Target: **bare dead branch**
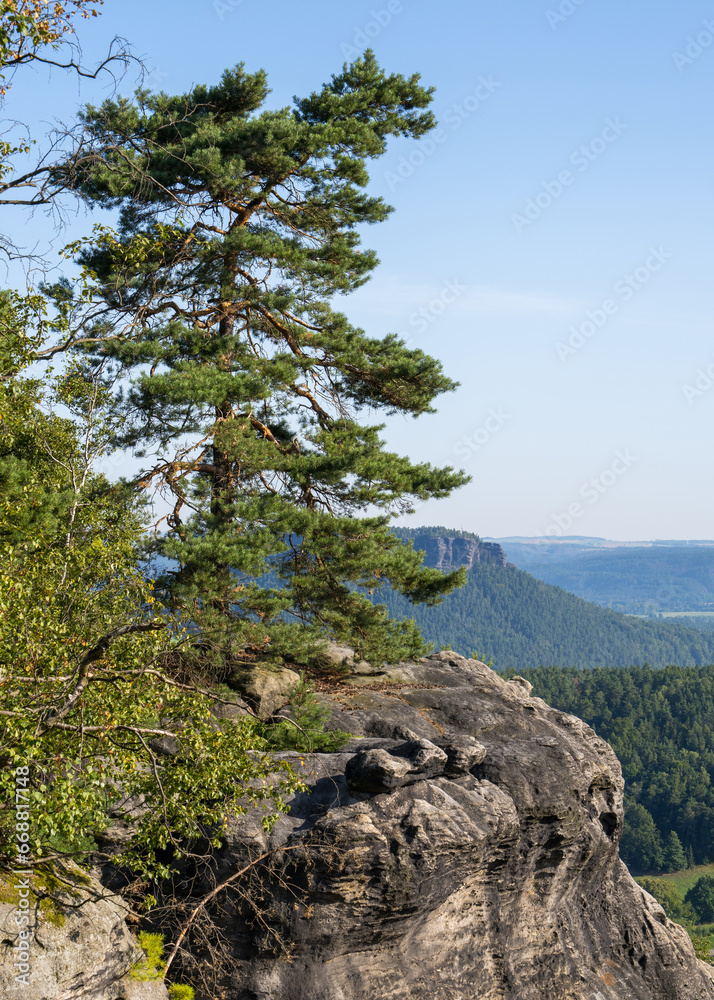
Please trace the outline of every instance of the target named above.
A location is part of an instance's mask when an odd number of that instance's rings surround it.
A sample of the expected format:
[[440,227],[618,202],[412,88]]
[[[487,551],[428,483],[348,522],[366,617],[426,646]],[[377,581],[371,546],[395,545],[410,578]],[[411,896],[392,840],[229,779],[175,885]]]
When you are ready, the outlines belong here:
[[216,887],[202,899],[192,912],[188,920],[182,929],[169,955],[164,968],[164,979],[175,958],[184,939],[195,919],[216,896],[244,875],[250,870],[268,858],[276,854],[301,849],[304,845],[294,845],[277,848],[265,853],[234,874],[228,879]]

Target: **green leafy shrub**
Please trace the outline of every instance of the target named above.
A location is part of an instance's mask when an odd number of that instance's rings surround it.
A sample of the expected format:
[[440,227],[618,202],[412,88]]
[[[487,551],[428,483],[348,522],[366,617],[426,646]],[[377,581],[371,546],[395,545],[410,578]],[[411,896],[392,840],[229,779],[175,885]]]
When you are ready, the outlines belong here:
[[194,1000],[194,991],[192,987],[188,985],[176,984],[169,985],[169,1000]]
[[[110,484],[93,466],[110,451],[115,426],[106,408],[112,392],[112,373],[103,362],[71,363],[61,375],[39,380],[24,375],[38,341],[32,338],[32,310],[0,295],[0,323],[15,332],[0,340],[0,711],[3,721],[0,754],[0,868],[9,867],[15,853],[15,792],[32,816],[28,845],[34,864],[73,856],[80,865],[107,824],[108,809],[123,796],[137,796],[146,806],[140,817],[133,817],[133,835],[120,862],[148,878],[166,877],[173,862],[156,860],[168,846],[176,856],[213,828],[216,846],[225,816],[245,810],[248,803],[263,807],[267,827],[284,807],[284,794],[303,786],[286,761],[275,761],[267,741],[248,727],[211,719],[211,676],[177,669],[174,652],[194,642],[202,624],[197,613],[190,623],[160,604],[142,569],[139,551],[144,534],[144,504],[126,484]],[[176,752],[168,755],[155,748],[159,740],[174,741]],[[74,419],[54,417],[53,408],[60,404]]]
[[714,922],[714,875],[704,875],[698,879],[694,886],[687,892],[685,899],[693,908],[700,923],[709,923]]
[[710,964],[714,964],[712,960],[712,947],[714,943],[714,938],[705,936],[694,933],[689,933],[694,947],[696,956],[700,960]]
[[[159,933],[151,933],[142,931],[138,935],[138,943],[145,953],[145,958],[135,965],[131,973],[132,978],[143,981],[155,981],[164,979],[165,968],[163,959],[164,945],[164,935]],[[184,984],[171,984],[168,989],[169,1000],[194,1000],[194,988]]]
[[163,963],[164,935],[157,933],[142,932],[137,935],[138,943],[145,953],[145,957],[134,966],[131,972],[132,978],[140,980],[159,980],[163,979],[164,968]]

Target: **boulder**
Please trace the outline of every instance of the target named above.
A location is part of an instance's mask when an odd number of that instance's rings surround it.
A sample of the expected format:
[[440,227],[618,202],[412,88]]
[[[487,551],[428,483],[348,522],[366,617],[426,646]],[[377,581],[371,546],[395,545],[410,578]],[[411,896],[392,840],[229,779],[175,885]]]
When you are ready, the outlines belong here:
[[[29,887],[23,887],[23,877],[6,876],[0,887],[0,925],[2,932],[0,974],[0,995],[5,1000],[167,1000],[168,992],[161,980],[142,981],[132,977],[131,970],[144,955],[124,921],[128,910],[117,897],[110,894],[95,880],[76,870],[67,873],[72,887],[64,887],[50,876],[41,874],[31,879]],[[15,965],[23,940],[28,946],[26,964]],[[17,914],[28,913],[28,925],[18,924]],[[19,909],[21,894],[30,904],[27,911]],[[27,965],[27,985],[15,977],[23,974]],[[20,936],[24,930],[30,932],[25,939]]]
[[411,739],[405,743],[391,746],[389,750],[378,748],[361,750],[348,761],[345,770],[345,776],[348,784],[353,790],[374,793],[392,791],[412,781],[434,776],[443,772],[448,759],[447,754],[428,740],[418,739]]
[[252,714],[248,705],[240,698],[236,696],[235,700],[223,699],[214,703],[211,709],[211,714],[214,718],[224,720],[228,719],[233,720],[243,718]]
[[376,748],[359,751],[347,763],[345,770],[345,777],[351,789],[370,793],[389,792],[407,783],[411,769],[408,761],[395,758],[385,749]]
[[370,675],[381,672],[381,666],[373,665],[364,660],[359,659],[351,647],[331,642],[315,653],[314,661],[316,665],[323,669],[337,670],[356,675]]
[[447,755],[447,762],[445,774],[450,775],[465,774],[475,766],[484,762],[486,755],[486,747],[473,737],[465,735],[455,735],[442,743],[442,748]]
[[238,692],[258,716],[267,719],[288,703],[290,689],[301,680],[299,674],[283,666],[263,663],[246,665],[242,664],[233,668],[227,682],[230,687]]

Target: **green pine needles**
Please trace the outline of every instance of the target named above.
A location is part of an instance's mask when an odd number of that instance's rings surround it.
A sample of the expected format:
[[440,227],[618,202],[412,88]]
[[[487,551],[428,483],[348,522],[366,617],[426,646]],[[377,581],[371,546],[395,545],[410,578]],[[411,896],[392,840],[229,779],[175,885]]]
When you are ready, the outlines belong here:
[[277,750],[292,749],[302,753],[325,752],[334,752],[340,750],[349,740],[350,734],[341,730],[327,730],[326,725],[331,716],[330,710],[320,703],[315,693],[315,684],[306,678],[304,671],[300,671],[300,681],[293,686],[289,693],[289,707],[292,718],[286,716],[284,721],[273,723],[269,725],[259,724],[259,728],[269,747]]
[[[393,660],[421,654],[424,647],[414,620],[395,621],[366,595],[387,583],[414,602],[434,603],[463,581],[463,571],[446,575],[421,566],[422,556],[391,533],[389,521],[421,501],[446,496],[468,480],[462,472],[414,462],[386,450],[379,425],[360,421],[375,410],[418,417],[433,411],[434,398],[455,388],[437,361],[397,337],[371,338],[334,308],[334,299],[365,284],[378,262],[374,252],[361,249],[359,227],[384,220],[392,209],[367,191],[367,162],[383,154],[390,136],[421,137],[436,124],[428,108],[432,93],[415,77],[387,76],[369,51],[318,91],[282,110],[261,110],[268,95],[265,73],[247,74],[242,65],[225,72],[219,84],[176,96],[142,93],[85,109],[83,119],[89,142],[103,152],[78,171],[77,188],[88,203],[121,209],[117,232],[100,227],[78,256],[99,289],[91,328],[78,339],[82,350],[117,365],[124,384],[113,403],[121,425],[114,442],[148,458],[140,485],[160,489],[172,508],[151,549],[171,567],[158,582],[172,604],[224,631],[246,652],[290,654],[325,635],[353,645],[362,657]],[[273,570],[279,585],[263,587],[257,579]]]

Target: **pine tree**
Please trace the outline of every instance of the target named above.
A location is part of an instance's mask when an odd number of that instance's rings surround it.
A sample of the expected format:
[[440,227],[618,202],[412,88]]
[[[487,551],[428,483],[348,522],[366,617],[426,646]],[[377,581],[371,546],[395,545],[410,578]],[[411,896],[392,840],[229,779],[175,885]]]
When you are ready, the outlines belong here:
[[80,259],[100,284],[106,314],[93,330],[94,350],[118,362],[134,379],[116,403],[126,424],[116,443],[156,457],[140,481],[163,489],[174,507],[155,549],[176,566],[163,581],[175,604],[214,612],[217,620],[229,623],[237,648],[295,650],[302,638],[321,635],[352,642],[363,655],[394,659],[420,653],[424,647],[414,621],[395,622],[366,596],[388,583],[413,601],[432,603],[464,581],[463,571],[446,575],[421,567],[421,555],[392,535],[389,519],[412,509],[413,502],[442,497],[469,480],[462,472],[416,463],[385,450],[380,426],[357,419],[376,410],[416,417],[432,411],[435,397],[456,387],[433,358],[409,348],[395,335],[371,338],[332,307],[334,298],[364,285],[378,262],[374,252],[361,250],[358,227],[383,221],[392,209],[368,192],[366,161],[384,153],[389,136],[420,137],[436,124],[427,108],[432,96],[416,77],[386,76],[370,51],[317,92],[280,111],[260,110],[268,94],[264,72],[247,74],[241,65],[225,73],[217,87],[199,86],[184,96],[138,94],[135,102],[113,99],[83,113],[88,140],[106,149],[102,167],[88,167],[79,190],[90,203],[122,208],[117,233],[99,229],[92,250]]
[[714,875],[704,875],[699,878],[695,884],[687,892],[684,900],[692,905],[701,923],[714,923]]
[[687,866],[687,858],[680,840],[676,832],[673,829],[668,836],[665,845],[665,867],[667,871],[672,872],[683,871]]
[[664,853],[661,838],[651,815],[645,807],[633,800],[626,801],[624,830],[620,848],[620,857],[632,869],[639,871],[661,871],[664,863]]

